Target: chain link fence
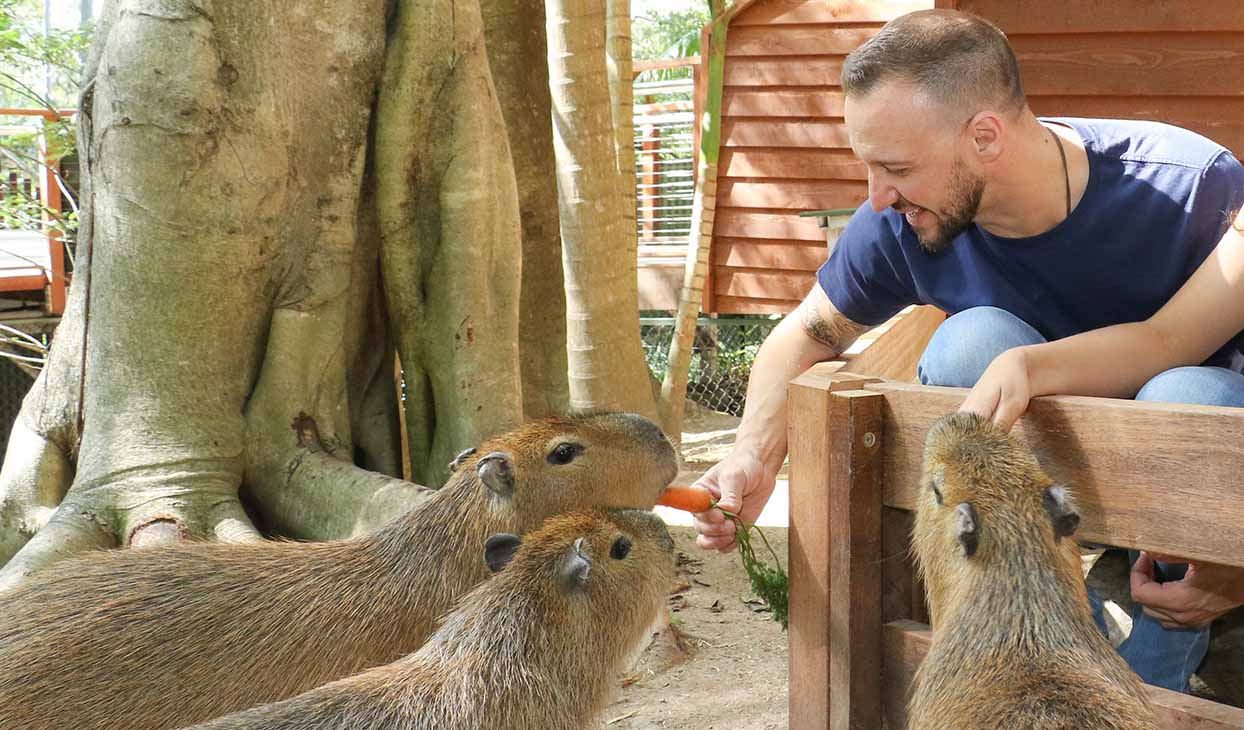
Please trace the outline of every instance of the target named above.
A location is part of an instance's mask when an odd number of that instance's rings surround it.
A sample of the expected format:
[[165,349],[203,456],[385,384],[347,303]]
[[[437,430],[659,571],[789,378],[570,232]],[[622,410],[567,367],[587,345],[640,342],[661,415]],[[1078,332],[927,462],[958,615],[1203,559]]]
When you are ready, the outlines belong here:
[[[780,316],[740,316],[725,315],[698,318],[688,379],[687,398],[708,409],[737,416],[742,416],[747,384],[753,362],[760,345],[780,320]],[[670,345],[674,334],[675,318],[660,316],[640,316],[641,334],[648,366],[656,379],[663,379],[667,370]]]

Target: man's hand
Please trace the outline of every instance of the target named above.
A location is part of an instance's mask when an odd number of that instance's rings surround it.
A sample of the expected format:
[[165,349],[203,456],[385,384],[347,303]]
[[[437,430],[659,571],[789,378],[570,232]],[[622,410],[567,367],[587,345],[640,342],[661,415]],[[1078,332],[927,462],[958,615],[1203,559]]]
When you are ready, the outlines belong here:
[[723,460],[707,471],[695,484],[712,492],[718,499],[717,508],[694,516],[694,526],[698,534],[697,543],[702,548],[727,552],[735,548],[735,526],[732,520],[725,517],[722,510],[735,514],[747,524],[755,521],[774,490],[777,474],[766,469],[758,458],[736,448]]
[[1022,347],[1002,352],[993,360],[959,408],[959,412],[974,412],[1005,431],[1009,431],[1026,410],[1031,399],[1031,383]]
[[1230,610],[1244,604],[1244,568],[1207,563],[1189,562],[1185,576],[1181,580],[1158,583],[1154,575],[1154,557],[1142,551],[1130,571],[1131,594],[1134,601],[1143,605],[1145,613],[1169,629],[1199,628],[1208,624]]

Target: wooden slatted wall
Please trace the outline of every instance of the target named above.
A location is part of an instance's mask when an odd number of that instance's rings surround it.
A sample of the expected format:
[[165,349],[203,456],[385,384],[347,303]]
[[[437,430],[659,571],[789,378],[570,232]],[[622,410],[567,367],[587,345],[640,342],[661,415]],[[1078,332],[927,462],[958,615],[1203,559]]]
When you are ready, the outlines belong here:
[[1037,115],[1148,119],[1167,122],[1190,128],[1230,148],[1238,158],[1244,156],[1244,0],[1052,0],[1038,4],[1028,0],[959,0],[954,6],[992,20],[1008,35],[1020,61],[1022,83]]
[[718,313],[763,313],[791,311],[815,282],[815,271],[826,258],[825,235],[813,219],[797,217],[803,211],[857,206],[867,198],[866,170],[852,155],[842,117],[841,68],[845,55],[873,35],[885,22],[908,11],[934,6],[932,0],[756,0],[733,19],[728,29],[724,73],[721,145],[709,283],[703,310]]

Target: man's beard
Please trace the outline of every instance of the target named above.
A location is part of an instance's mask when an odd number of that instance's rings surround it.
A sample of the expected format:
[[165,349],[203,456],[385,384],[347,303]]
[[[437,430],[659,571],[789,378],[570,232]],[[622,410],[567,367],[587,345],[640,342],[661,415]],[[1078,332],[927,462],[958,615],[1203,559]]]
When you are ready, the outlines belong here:
[[930,253],[937,253],[948,248],[954,238],[968,228],[977,215],[985,184],[983,177],[972,176],[965,165],[957,158],[952,164],[948,186],[948,201],[943,215],[932,215],[936,228],[932,233],[926,235],[913,227],[919,243],[923,249]]

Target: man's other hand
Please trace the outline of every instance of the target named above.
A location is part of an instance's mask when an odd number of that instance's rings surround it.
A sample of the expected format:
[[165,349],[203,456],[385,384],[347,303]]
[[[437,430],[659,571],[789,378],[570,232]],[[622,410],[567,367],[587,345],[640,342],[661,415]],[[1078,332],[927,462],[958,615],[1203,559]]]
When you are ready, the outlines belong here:
[[1168,629],[1201,628],[1231,610],[1244,604],[1244,568],[1208,563],[1190,562],[1183,579],[1158,583],[1154,574],[1154,556],[1142,551],[1131,569],[1131,592],[1133,600],[1143,605],[1145,613],[1155,619]]

